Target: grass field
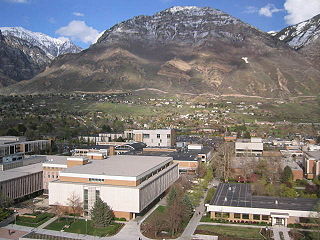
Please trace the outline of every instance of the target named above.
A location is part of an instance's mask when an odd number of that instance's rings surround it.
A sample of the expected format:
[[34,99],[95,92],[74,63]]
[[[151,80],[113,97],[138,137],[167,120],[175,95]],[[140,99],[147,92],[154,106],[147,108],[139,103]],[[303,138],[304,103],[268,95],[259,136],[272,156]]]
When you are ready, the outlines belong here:
[[38,227],[49,220],[50,218],[54,217],[54,214],[50,213],[33,213],[35,214],[31,214],[31,216],[37,216],[34,218],[30,217],[18,216],[16,220],[16,224],[19,225],[31,227]]
[[210,235],[225,236],[232,237],[238,239],[263,239],[263,238],[260,234],[260,228],[237,227],[229,226],[224,226],[204,225],[199,225],[197,228],[195,233],[198,233]]
[[123,224],[117,223],[113,223],[108,226],[104,228],[97,228],[93,226],[93,222],[89,219],[87,222],[83,219],[76,219],[74,222],[73,218],[60,218],[49,225],[44,229],[59,231],[63,230],[66,232],[76,233],[81,234],[85,234],[102,237],[105,236],[110,236],[114,235],[122,228]]

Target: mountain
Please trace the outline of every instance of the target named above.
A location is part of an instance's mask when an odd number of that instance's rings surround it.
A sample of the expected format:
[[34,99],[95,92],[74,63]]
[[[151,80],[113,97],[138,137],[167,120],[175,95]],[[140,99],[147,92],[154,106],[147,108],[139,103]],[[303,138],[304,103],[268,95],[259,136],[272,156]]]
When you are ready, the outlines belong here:
[[44,51],[47,57],[51,60],[60,55],[68,53],[79,53],[82,49],[74,44],[68,39],[60,39],[54,38],[42,33],[29,31],[21,27],[0,27],[0,29],[5,37],[13,37],[27,42],[31,45],[39,48]]
[[173,7],[149,16],[138,16],[118,24],[105,31],[98,41],[87,49],[79,53],[57,57],[47,69],[29,81],[22,82],[2,90],[3,93],[32,93],[86,91],[135,90],[142,88],[154,88],[173,93],[212,94],[254,95],[268,97],[283,97],[293,95],[309,95],[318,93],[319,77],[320,72],[303,56],[269,34],[261,31],[219,10],[210,8],[190,7]]
[[310,19],[292,26],[287,27],[275,35],[275,37],[287,43],[292,47],[307,57],[315,64],[320,68],[320,14]]
[[[13,47],[8,44],[9,40],[1,34],[0,30],[0,87],[7,86],[16,82],[16,81],[20,81],[24,79],[29,79],[36,75],[40,71],[41,71],[43,66],[38,64],[32,60],[32,57],[22,51],[21,49]],[[33,52],[36,56],[42,50],[35,48]],[[41,54],[39,56],[41,59]]]
[[13,28],[3,27],[0,30],[1,37],[0,66],[0,87],[6,86],[23,80],[30,79],[43,70],[50,64],[55,57],[67,53],[75,53],[81,51],[81,49],[68,40],[62,40],[53,38],[41,33],[35,33],[20,27]]

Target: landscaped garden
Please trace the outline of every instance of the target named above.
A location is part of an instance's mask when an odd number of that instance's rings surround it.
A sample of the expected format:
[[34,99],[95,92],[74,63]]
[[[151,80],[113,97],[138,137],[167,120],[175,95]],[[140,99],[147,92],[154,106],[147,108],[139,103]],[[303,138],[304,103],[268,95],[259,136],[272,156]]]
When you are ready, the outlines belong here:
[[69,218],[63,217],[58,219],[52,223],[48,225],[45,229],[59,231],[63,231],[73,233],[84,234],[102,237],[105,236],[110,236],[114,235],[120,231],[120,230],[123,226],[123,224],[113,222],[108,225],[105,227],[95,227],[92,220],[85,221],[85,219]]
[[223,239],[223,237],[228,237],[228,239],[232,238],[240,240],[243,239],[264,239],[264,238],[260,233],[261,229],[259,228],[240,227],[232,226],[225,226],[205,225],[199,225],[194,233],[197,234],[212,235],[219,236],[219,239]]
[[53,213],[47,213],[37,212],[33,212],[35,213],[20,215],[22,216],[17,216],[16,220],[16,224],[30,227],[38,227],[47,221],[51,218],[55,216],[54,215]]
[[7,218],[8,217],[14,212],[12,211],[4,208],[0,208],[0,222]]

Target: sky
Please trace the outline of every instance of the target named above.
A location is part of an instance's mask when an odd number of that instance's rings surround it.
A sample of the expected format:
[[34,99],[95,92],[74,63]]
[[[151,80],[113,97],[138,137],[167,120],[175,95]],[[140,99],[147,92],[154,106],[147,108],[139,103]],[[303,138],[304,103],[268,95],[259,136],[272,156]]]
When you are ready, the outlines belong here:
[[20,26],[32,31],[45,33],[50,36],[64,39],[69,38],[78,45],[84,48],[95,42],[100,35],[106,30],[116,24],[138,15],[152,15],[157,12],[173,6],[189,6],[210,7],[219,9],[231,15],[264,31],[278,31],[289,25],[295,24],[308,19],[320,13],[320,0],[0,0],[0,27],[15,27]]

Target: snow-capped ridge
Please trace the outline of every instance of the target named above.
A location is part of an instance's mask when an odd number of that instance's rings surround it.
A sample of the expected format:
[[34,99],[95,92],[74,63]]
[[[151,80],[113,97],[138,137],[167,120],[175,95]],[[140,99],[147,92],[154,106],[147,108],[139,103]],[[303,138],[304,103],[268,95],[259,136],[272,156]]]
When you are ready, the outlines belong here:
[[47,35],[43,33],[37,32],[33,32],[22,27],[0,27],[0,29],[4,36],[10,36],[22,39],[39,48],[44,51],[49,58],[52,59],[62,54],[69,53],[76,53],[81,51],[81,48],[72,43],[69,39],[64,39],[54,38]]

